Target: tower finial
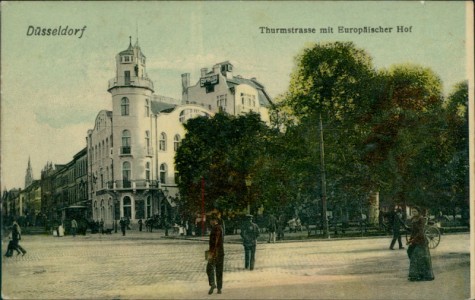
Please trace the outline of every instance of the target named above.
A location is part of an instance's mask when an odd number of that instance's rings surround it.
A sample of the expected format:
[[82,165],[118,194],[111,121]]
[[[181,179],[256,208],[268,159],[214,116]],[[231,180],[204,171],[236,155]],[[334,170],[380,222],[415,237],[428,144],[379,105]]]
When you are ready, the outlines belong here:
[[138,31],[138,21],[136,21],[136,44],[138,45],[139,38],[137,37],[139,36]]

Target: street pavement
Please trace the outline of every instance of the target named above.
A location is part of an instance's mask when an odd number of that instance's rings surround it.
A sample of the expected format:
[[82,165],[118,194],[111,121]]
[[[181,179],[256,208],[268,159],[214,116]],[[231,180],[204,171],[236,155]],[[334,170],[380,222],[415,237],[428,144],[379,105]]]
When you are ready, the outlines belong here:
[[[223,294],[208,295],[208,288],[204,252],[207,248],[207,238],[182,239],[178,237],[165,238],[162,232],[145,232],[129,231],[125,237],[120,234],[53,237],[44,235],[23,236],[21,244],[29,252],[24,256],[2,257],[2,299],[9,299],[432,299],[466,299],[470,298],[469,234],[443,235],[440,245],[431,251],[435,280],[430,282],[411,282],[407,281],[408,259],[405,250],[388,250],[391,237],[292,241],[272,243],[260,242],[257,247],[255,271],[244,270],[244,254],[238,236],[226,236]],[[2,249],[6,248],[8,240],[2,239]]]

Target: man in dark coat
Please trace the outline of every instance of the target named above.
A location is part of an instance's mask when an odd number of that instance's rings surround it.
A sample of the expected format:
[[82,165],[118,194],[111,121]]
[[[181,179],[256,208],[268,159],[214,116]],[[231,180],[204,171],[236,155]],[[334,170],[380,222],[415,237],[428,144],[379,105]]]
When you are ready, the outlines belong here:
[[399,249],[404,249],[401,239],[401,235],[400,231],[401,227],[405,227],[405,225],[402,219],[402,212],[400,208],[396,207],[394,213],[393,211],[392,220],[392,224],[393,236],[389,249],[394,251],[394,247],[396,240],[398,241]]
[[127,224],[125,219],[123,218],[121,218],[120,223],[119,221],[122,233],[123,236],[127,235],[126,234],[126,228]]
[[223,281],[224,251],[224,232],[222,226],[218,223],[218,219],[216,215],[212,215],[210,218],[211,229],[209,243],[209,247],[208,262],[206,270],[210,287],[209,294],[212,294],[216,286],[220,295],[222,291]]
[[246,218],[247,219],[244,223],[241,229],[241,237],[242,237],[245,254],[245,268],[252,270],[254,269],[255,257],[257,238],[259,235],[259,227],[254,223],[252,221],[253,218],[252,215],[247,215]]

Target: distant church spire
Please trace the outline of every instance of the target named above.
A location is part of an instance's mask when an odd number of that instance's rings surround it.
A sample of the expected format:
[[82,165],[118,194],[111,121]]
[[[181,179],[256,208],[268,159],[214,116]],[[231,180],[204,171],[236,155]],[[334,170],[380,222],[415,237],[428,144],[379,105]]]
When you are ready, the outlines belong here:
[[30,157],[29,156],[28,163],[28,164],[25,177],[25,188],[26,188],[33,183],[33,172],[32,170]]

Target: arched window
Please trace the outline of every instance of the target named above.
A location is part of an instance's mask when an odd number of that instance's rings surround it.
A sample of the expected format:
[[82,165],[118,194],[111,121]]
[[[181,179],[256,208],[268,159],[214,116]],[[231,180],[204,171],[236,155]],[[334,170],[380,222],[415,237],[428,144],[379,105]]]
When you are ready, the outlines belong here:
[[100,209],[101,213],[100,212],[101,221],[103,221],[105,217],[105,211],[104,200],[101,200],[101,205]]
[[129,115],[129,99],[127,97],[123,97],[121,100],[121,115],[124,116]]
[[125,196],[123,199],[123,207],[124,217],[127,218],[127,217],[130,218],[132,217],[131,204],[131,198],[129,196]]
[[145,169],[145,177],[148,182],[150,179],[150,162],[146,162]]
[[166,151],[166,135],[163,131],[160,135],[159,146],[159,150],[162,151]]
[[124,130],[122,133],[122,141],[121,154],[131,154],[131,142],[130,131],[128,130]]
[[176,134],[174,137],[174,151],[178,151],[177,150],[179,147],[181,143],[181,139],[180,135]]
[[131,184],[130,179],[131,169],[130,162],[126,161],[124,161],[122,167],[122,171],[123,187],[126,188],[130,188]]
[[93,204],[94,208],[93,213],[93,218],[97,220],[98,216],[98,212],[97,201],[94,201],[94,206]]
[[167,171],[168,171],[167,169],[167,165],[165,164],[161,164],[160,167],[160,181],[163,185],[164,184],[166,183]]

